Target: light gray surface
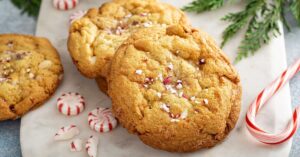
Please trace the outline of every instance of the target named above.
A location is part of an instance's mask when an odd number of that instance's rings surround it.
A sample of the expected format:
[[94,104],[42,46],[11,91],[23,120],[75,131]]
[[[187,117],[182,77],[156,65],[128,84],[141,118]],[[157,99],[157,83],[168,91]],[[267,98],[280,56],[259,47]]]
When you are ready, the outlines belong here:
[[[9,0],[2,0],[0,3],[0,33],[14,33],[33,34],[35,31],[36,20],[35,22],[33,18],[30,18],[25,15],[19,16],[20,11],[11,4]],[[1,157],[14,157],[21,156],[20,148],[19,143],[19,121],[8,121],[6,122],[0,122],[0,151]],[[288,64],[290,64],[300,57],[300,43],[299,45],[300,37],[300,28],[296,28],[296,23],[292,23],[292,32],[285,32],[286,46],[287,53],[287,57]],[[292,98],[292,103],[294,107],[300,104],[300,98],[299,100],[300,92],[300,75],[298,74],[290,83]],[[296,137],[295,135],[293,146],[289,157],[298,157],[300,153],[300,131],[298,131]],[[289,21],[292,21],[292,18],[289,14],[288,17]]]

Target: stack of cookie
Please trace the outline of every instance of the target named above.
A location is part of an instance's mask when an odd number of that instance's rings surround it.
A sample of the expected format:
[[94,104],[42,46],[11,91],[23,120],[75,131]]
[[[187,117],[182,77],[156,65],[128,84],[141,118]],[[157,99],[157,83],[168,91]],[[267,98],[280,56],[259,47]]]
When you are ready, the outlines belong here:
[[178,152],[188,152],[207,147],[211,147],[223,140],[234,127],[239,116],[241,99],[241,89],[239,76],[224,54],[207,34],[191,27],[184,13],[174,7],[155,0],[116,0],[105,4],[98,9],[90,9],[84,17],[76,21],[71,25],[68,43],[68,49],[76,66],[83,75],[89,78],[95,78],[101,90],[109,95],[112,100],[112,108],[115,115],[124,128],[137,135],[146,144],[155,148]]

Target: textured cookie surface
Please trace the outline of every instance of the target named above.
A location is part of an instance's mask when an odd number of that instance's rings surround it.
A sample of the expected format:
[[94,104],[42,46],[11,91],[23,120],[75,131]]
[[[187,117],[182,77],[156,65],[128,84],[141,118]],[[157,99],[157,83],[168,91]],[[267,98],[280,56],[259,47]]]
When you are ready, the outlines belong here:
[[240,78],[228,60],[210,37],[200,31],[183,27],[178,26],[171,26],[166,29],[159,27],[140,30],[133,34],[118,50],[112,61],[111,68],[111,72],[109,76],[109,94],[112,99],[114,113],[122,125],[129,130],[129,132],[137,134],[144,143],[153,147],[169,151],[184,152],[194,151],[203,148],[213,146],[224,139],[229,132],[234,128],[240,113],[241,93]]
[[0,120],[15,119],[21,116],[30,110],[40,105],[52,95],[57,87],[61,78],[63,71],[63,69],[57,52],[47,39],[21,35],[8,34],[6,35],[0,35]]
[[74,22],[73,23],[70,28],[68,44],[68,48],[74,62],[81,73],[90,78],[95,78],[99,76],[106,77],[110,61],[118,47],[126,40],[131,33],[140,28],[157,26],[158,25],[164,27],[173,24],[181,24],[186,23],[186,18],[183,12],[167,4],[161,3],[154,0],[115,0],[101,6],[99,9],[90,9],[84,17]]

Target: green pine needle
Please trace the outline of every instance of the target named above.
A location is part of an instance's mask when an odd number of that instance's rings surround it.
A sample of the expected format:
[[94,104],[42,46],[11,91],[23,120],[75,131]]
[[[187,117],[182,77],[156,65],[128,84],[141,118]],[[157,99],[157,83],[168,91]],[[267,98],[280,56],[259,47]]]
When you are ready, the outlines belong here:
[[223,40],[221,46],[222,47],[242,28],[246,26],[248,23],[250,18],[256,15],[257,11],[257,10],[261,9],[262,6],[266,4],[265,3],[264,0],[251,0],[246,7],[245,10],[235,13],[230,13],[221,19],[223,20],[231,22],[231,24],[224,30],[223,35],[222,34]]
[[11,0],[12,3],[21,10],[23,11],[20,13],[24,14],[25,13],[36,18],[37,18],[38,14],[39,14],[39,10],[41,2],[41,0]]
[[[300,0],[290,0],[291,2],[284,0],[275,0],[271,1],[263,0],[246,0],[247,4],[244,10],[234,13],[230,13],[221,19],[229,22],[229,24],[222,34],[223,40],[221,45],[222,47],[231,39],[243,28],[247,27],[244,37],[239,46],[238,51],[237,57],[235,58],[235,62],[238,62],[247,57],[255,54],[264,44],[268,44],[272,38],[277,36],[281,34],[279,27],[279,23],[280,19],[289,31],[290,27],[284,15],[285,11],[285,7],[288,3],[292,13],[300,26]],[[205,0],[196,0],[184,8],[185,11],[200,12],[216,9],[222,7],[225,2],[224,1],[220,2],[220,0],[209,1]]]
[[292,0],[292,2],[290,4],[290,9],[292,13],[297,21],[300,27],[300,1],[298,0]]
[[281,34],[278,23],[281,17],[281,8],[280,3],[278,3],[274,5],[270,5],[264,4],[261,9],[261,12],[256,14],[251,20],[249,24],[243,40],[242,40],[237,57],[236,56],[235,62],[239,62],[242,59],[254,54],[259,49],[260,49],[263,44],[266,44],[270,42],[272,36],[276,37],[276,36]]
[[198,13],[209,10],[214,10],[223,6],[224,4],[224,0],[196,0],[194,1],[190,4],[187,6],[183,7],[184,12],[185,11],[192,12],[196,12]]

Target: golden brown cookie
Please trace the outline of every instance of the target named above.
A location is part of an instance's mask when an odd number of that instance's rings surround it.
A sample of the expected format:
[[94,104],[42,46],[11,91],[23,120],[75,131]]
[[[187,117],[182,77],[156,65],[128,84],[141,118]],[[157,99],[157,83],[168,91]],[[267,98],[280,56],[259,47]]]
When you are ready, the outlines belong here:
[[27,35],[6,34],[4,35],[0,35],[0,120],[15,119],[21,116],[32,109],[40,105],[48,99],[55,91],[62,77],[63,70],[59,56],[56,50],[47,39],[35,37]]
[[111,96],[113,105],[113,112],[120,122],[128,131],[137,135],[146,144],[152,147],[169,151],[182,152],[188,152],[197,150],[201,148],[211,147],[223,140],[234,127],[238,119],[240,111],[241,95],[241,89],[239,76],[229,61],[221,50],[208,35],[200,31],[177,25],[178,26],[171,26],[166,29],[161,27],[140,30],[135,33],[126,41],[120,47],[113,58],[109,78],[109,95]]
[[106,79],[102,77],[99,77],[95,79],[99,89],[101,89],[99,90],[106,94],[108,93],[108,85]]
[[109,65],[110,61],[118,47],[129,37],[131,33],[140,28],[157,26],[166,27],[167,25],[178,24],[186,24],[186,18],[183,12],[176,8],[167,4],[154,0],[115,0],[104,4],[98,9],[94,8],[89,10],[86,15],[82,18],[73,22],[70,28],[68,43],[68,49],[75,64],[81,73],[87,77],[91,78],[102,77],[106,77],[109,69]]

